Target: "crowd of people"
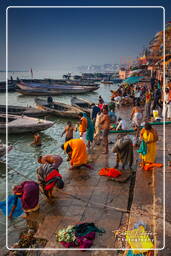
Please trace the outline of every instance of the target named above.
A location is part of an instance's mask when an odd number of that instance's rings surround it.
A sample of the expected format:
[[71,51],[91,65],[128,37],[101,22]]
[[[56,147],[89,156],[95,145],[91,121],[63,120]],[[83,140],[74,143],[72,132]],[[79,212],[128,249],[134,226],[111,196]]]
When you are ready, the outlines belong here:
[[[103,154],[109,154],[109,142],[108,137],[111,126],[111,122],[115,123],[116,130],[127,130],[127,121],[120,117],[116,118],[116,106],[119,99],[118,97],[129,97],[134,94],[132,103],[133,105],[130,117],[133,126],[137,131],[136,136],[142,144],[142,141],[146,147],[146,153],[140,152],[141,163],[142,167],[150,163],[154,163],[156,158],[156,143],[158,139],[157,132],[149,123],[153,110],[160,109],[161,113],[167,118],[171,118],[171,90],[168,86],[163,94],[159,81],[153,80],[151,82],[151,87],[148,88],[144,86],[121,86],[116,92],[112,91],[112,95],[110,103],[106,105],[101,95],[97,104],[92,104],[90,113],[79,113],[79,121],[75,126],[69,120],[60,137],[65,136],[65,142],[61,147],[68,156],[67,162],[68,160],[70,163],[70,170],[77,169],[82,167],[91,168],[91,167],[88,163],[88,149],[94,150],[95,146],[102,143],[104,149]],[[46,196],[50,202],[53,198],[53,193],[54,187],[61,189],[64,187],[64,182],[60,173],[59,172],[59,168],[63,160],[61,156],[57,155],[46,155],[38,157],[38,162],[40,165],[37,170],[37,182],[33,181],[26,181],[13,188],[13,192],[16,198],[11,212],[9,216],[11,217],[16,207],[18,198],[21,198],[23,208],[27,216],[30,212],[39,210],[39,190]],[[130,170],[132,168],[134,152],[133,151],[133,143],[129,136],[122,135],[118,135],[111,151],[116,154],[116,163],[115,168],[118,168],[121,162],[123,170],[127,165]],[[40,134],[35,134],[32,145],[39,146],[42,144]],[[79,131],[79,138],[75,137],[75,132]],[[141,127],[142,121],[146,121],[142,130]],[[143,113],[143,101],[145,105]],[[165,108],[163,108],[163,101],[165,104]]]
[[[153,111],[158,111],[159,115],[160,115],[164,118],[171,119],[171,82],[170,84],[169,82],[164,91],[161,85],[161,81],[158,80],[154,78],[151,78],[150,84],[146,84],[142,82],[140,82],[137,86],[133,85],[129,86],[128,84],[122,85],[115,91],[111,91],[112,95],[111,100],[115,102],[117,106],[124,105],[144,106],[144,116],[146,120],[149,120],[153,114]],[[163,103],[165,103],[165,108],[163,108]]]

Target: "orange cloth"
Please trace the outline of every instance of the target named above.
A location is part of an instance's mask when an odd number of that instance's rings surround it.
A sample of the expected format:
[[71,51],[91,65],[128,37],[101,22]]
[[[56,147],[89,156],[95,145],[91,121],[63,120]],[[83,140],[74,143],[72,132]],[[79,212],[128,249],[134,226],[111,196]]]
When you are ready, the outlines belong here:
[[103,168],[99,171],[99,175],[103,176],[107,176],[115,178],[121,175],[122,173],[118,170],[114,168]]
[[84,140],[78,139],[72,139],[68,141],[64,144],[64,150],[66,151],[68,145],[70,146],[72,150],[71,154],[71,158],[70,162],[71,166],[79,166],[85,164],[87,164],[88,160],[88,154],[87,156],[86,146],[84,142],[82,141]]
[[82,117],[81,120],[79,128],[80,133],[83,132],[85,132],[86,131],[88,126],[88,122],[86,118],[84,117]]
[[159,163],[153,163],[149,164],[145,164],[143,167],[144,171],[148,171],[152,169],[154,167],[158,167],[159,168],[163,167],[163,164]]

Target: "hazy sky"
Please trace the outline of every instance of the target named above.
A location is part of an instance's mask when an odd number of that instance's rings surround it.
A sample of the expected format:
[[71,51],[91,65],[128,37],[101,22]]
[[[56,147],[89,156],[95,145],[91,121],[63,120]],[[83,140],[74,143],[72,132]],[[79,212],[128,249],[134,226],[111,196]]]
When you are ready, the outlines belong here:
[[[161,30],[163,25],[163,10],[154,8],[150,9],[140,8],[132,9],[115,9],[111,8],[105,9],[92,8],[76,9],[47,8],[43,9],[39,8],[10,8],[8,12],[8,39],[9,45],[8,49],[9,57],[9,70],[29,70],[31,67],[36,70],[62,70],[64,67],[69,69],[76,66],[83,65],[111,63],[119,63],[127,59],[133,59],[137,56],[153,37],[155,33]],[[125,1],[112,1],[118,4],[125,3]],[[0,38],[0,43],[3,47],[4,38]],[[33,1],[27,1],[28,5],[33,4]],[[16,1],[17,3],[21,4],[21,1]],[[41,1],[43,6],[45,1]],[[57,0],[54,5],[58,5]],[[83,6],[85,2],[81,1]],[[156,1],[152,1],[157,5]],[[3,58],[4,53],[1,52]],[[34,0],[34,5],[37,3]],[[70,3],[65,3],[71,5],[71,0]],[[106,3],[103,0],[103,5]],[[3,69],[4,65],[1,63]],[[99,5],[101,1],[98,1]]]

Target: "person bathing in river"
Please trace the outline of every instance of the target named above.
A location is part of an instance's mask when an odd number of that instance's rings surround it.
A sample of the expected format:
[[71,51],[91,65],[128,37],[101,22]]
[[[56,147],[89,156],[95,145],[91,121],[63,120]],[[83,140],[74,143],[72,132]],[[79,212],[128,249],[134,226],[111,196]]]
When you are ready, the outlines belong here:
[[64,183],[60,174],[58,170],[59,167],[63,161],[63,159],[59,156],[56,155],[55,158],[55,163],[53,160],[51,163],[47,162],[39,167],[36,172],[37,172],[37,177],[40,188],[40,189],[45,195],[50,202],[54,196],[52,195],[54,187],[56,186],[60,189],[62,189],[64,187]]
[[73,122],[69,121],[68,120],[67,125],[64,130],[61,136],[61,137],[65,134],[66,135],[65,140],[65,142],[70,141],[68,140],[73,139],[73,133],[75,129],[72,125],[72,123]]
[[86,149],[86,146],[83,140],[81,139],[71,139],[61,146],[62,149],[67,153],[70,160],[70,164],[71,166],[70,170],[75,169],[73,168],[78,168],[82,166],[84,166],[88,167],[87,163],[88,161],[88,157]]
[[26,181],[24,182],[23,182],[19,185],[18,185],[13,188],[13,192],[15,196],[14,202],[14,206],[13,206],[11,211],[9,215],[9,218],[12,218],[12,216],[17,206],[18,197],[19,198],[21,198],[22,207],[24,211],[26,214],[27,215],[23,217],[26,218],[27,218],[31,212],[34,212],[38,210],[39,208],[39,184],[33,181]]
[[36,146],[41,146],[42,145],[41,140],[40,134],[38,133],[36,134],[34,134],[34,140],[31,144],[33,147],[33,145]]

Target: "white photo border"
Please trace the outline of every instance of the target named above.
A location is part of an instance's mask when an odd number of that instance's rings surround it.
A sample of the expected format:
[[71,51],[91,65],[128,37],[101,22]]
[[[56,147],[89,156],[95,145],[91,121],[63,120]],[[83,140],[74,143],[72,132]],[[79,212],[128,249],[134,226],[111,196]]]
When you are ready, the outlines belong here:
[[[165,63],[165,8],[162,6],[8,6],[6,9],[6,145],[8,145],[8,127],[7,123],[8,119],[8,86],[7,88],[8,80],[8,10],[14,8],[24,8],[22,9],[29,8],[48,8],[46,9],[55,8],[64,8],[62,9],[69,8],[73,8],[78,9],[85,8],[89,9],[90,8],[96,9],[94,8],[105,8],[103,9],[112,8],[129,8],[127,9],[136,8],[142,8],[146,9],[147,8],[162,9],[163,11],[163,59],[163,63]],[[165,168],[166,170],[165,162],[166,164],[165,157],[165,122],[163,125],[163,139],[164,137],[163,144],[163,247],[161,248],[152,248],[154,249],[149,248],[149,250],[160,251],[158,250],[163,250],[165,247]],[[6,216],[6,247],[8,250],[23,251],[51,251],[70,251],[79,251],[82,249],[78,248],[24,248],[20,248],[8,247],[8,216]],[[92,251],[96,250],[105,251],[114,251],[121,250],[125,251],[131,248],[86,248],[87,251]],[[8,200],[8,147],[6,147],[6,203]],[[165,68],[165,64],[163,64],[163,86],[165,92]],[[8,204],[6,204],[6,211],[8,214]],[[136,248],[136,250],[145,250],[142,248]],[[165,111],[165,104],[163,103],[164,113]],[[164,117],[164,123],[165,121],[165,115]]]

